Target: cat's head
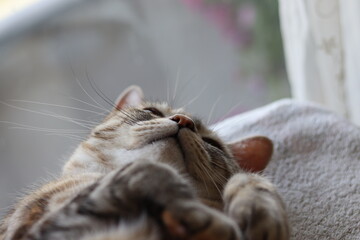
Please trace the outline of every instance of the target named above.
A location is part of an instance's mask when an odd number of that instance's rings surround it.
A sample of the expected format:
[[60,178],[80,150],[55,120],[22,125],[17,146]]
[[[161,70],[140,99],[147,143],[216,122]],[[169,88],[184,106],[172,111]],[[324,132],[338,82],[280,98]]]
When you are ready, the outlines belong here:
[[240,170],[261,171],[266,165],[272,154],[272,142],[264,137],[254,137],[230,143],[225,143],[212,131],[198,119],[187,113],[182,109],[173,109],[165,103],[153,103],[144,101],[142,90],[136,86],[131,86],[120,95],[112,112],[106,117],[104,121],[93,130],[89,141],[114,166],[133,161],[144,159],[166,163],[172,165],[181,173],[187,176],[195,185],[200,195],[211,199],[221,198],[220,191],[231,175]]

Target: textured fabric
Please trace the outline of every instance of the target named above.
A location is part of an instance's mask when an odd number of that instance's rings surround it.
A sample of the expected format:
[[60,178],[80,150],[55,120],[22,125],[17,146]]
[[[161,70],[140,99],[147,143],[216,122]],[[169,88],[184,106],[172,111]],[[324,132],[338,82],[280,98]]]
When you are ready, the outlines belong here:
[[347,120],[317,106],[295,102],[290,100],[282,100],[256,110],[230,118],[214,126],[217,132],[227,140],[232,141],[243,137],[255,135],[265,135],[273,140],[275,148],[273,157],[265,173],[277,186],[288,208],[288,212],[292,228],[292,239],[342,239],[351,240],[360,239],[360,129],[347,121]]
[[360,87],[360,73],[359,69],[360,59],[360,52],[358,45],[360,38],[360,29],[358,26],[360,22],[360,1],[346,0],[280,0],[280,18],[288,73],[293,95],[297,99],[314,101],[320,103],[350,119],[356,124],[360,125],[360,107],[359,109],[360,97],[358,90]]

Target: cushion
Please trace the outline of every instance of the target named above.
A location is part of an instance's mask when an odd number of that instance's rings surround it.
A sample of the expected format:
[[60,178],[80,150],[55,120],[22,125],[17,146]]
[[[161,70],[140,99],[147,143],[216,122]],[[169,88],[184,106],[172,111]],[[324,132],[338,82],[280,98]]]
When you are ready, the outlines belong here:
[[292,239],[360,239],[360,129],[343,118],[319,106],[307,103],[302,103],[291,100],[280,100],[264,107],[232,117],[214,125],[214,129],[228,142],[248,136],[259,135],[267,136],[274,141],[274,154],[264,173],[276,185],[286,204],[292,231]]

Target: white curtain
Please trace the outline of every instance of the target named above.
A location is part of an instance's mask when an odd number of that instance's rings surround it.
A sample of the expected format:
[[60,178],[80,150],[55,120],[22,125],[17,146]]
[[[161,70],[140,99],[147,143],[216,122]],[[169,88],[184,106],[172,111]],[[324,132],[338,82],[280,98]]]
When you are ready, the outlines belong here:
[[296,99],[313,101],[321,104],[352,120],[352,121],[360,126],[360,0],[279,0],[280,8],[280,18],[288,73],[293,95]]

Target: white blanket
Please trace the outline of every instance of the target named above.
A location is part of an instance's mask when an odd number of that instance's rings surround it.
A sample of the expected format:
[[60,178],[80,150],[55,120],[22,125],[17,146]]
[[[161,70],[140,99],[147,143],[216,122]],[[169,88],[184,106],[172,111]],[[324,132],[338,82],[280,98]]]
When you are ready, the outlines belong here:
[[360,129],[342,118],[315,105],[300,103],[290,100],[282,100],[256,110],[230,118],[215,125],[215,130],[228,141],[248,136],[257,135],[265,135],[272,139],[275,147],[273,157],[264,173],[276,184],[287,206],[288,213],[292,228],[292,239],[342,239],[351,240],[360,239]]

